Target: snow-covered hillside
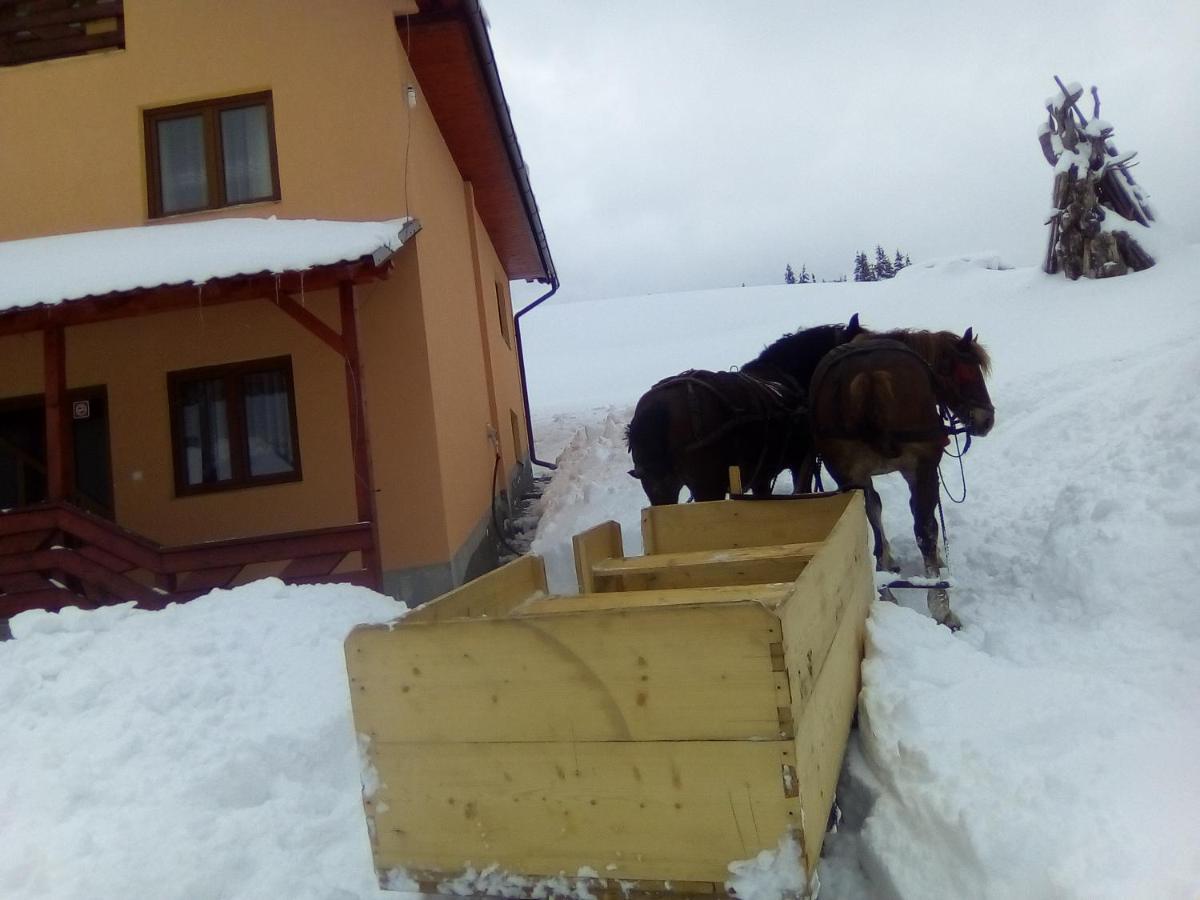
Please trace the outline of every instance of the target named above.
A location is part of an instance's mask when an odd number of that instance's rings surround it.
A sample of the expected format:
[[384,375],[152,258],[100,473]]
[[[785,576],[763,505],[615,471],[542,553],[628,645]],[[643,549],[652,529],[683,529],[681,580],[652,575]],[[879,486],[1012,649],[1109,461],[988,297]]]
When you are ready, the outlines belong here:
[[[1159,267],[1108,282],[1072,284],[983,255],[916,265],[888,283],[765,287],[546,306],[523,321],[540,456],[561,459],[545,499],[535,550],[547,555],[556,587],[574,590],[568,536],[604,518],[621,521],[629,553],[639,550],[640,485],[629,476],[622,431],[634,401],[655,380],[688,367],[725,368],[746,361],[783,332],[860,315],[868,327],[975,328],[993,356],[997,428],[966,457],[968,501],[946,507],[961,633],[953,635],[926,618],[922,597],[873,609],[859,725],[841,794],[845,827],[827,842],[822,898],[1194,898],[1200,891],[1200,653],[1200,609],[1192,551],[1200,542],[1200,250],[1158,240]],[[153,613],[121,608],[97,612],[27,613],[13,621],[15,640],[0,645],[0,896],[9,900],[65,898],[381,898],[371,867],[340,642],[352,625],[395,617],[401,605],[356,588],[288,588],[269,581]],[[914,571],[918,562],[902,484],[884,479],[885,520],[902,560]]]
[[[995,360],[989,387],[997,409],[997,428],[966,457],[967,503],[946,506],[955,607],[967,625],[957,636],[931,623],[917,595],[906,609],[878,603],[871,616],[859,729],[843,789],[846,825],[828,844],[823,896],[930,898],[1186,898],[1200,893],[1200,653],[1200,608],[1194,552],[1200,529],[1200,248],[1167,245],[1155,270],[1111,281],[1069,283],[1031,269],[1009,269],[989,254],[916,265],[891,282],[740,289],[574,305],[549,310],[528,331],[538,341],[532,378],[547,455],[563,449],[534,548],[550,560],[554,587],[571,589],[569,534],[610,517],[621,522],[627,553],[639,552],[640,485],[627,475],[622,433],[636,398],[656,380],[688,367],[724,368],[747,361],[783,331],[846,319],[858,311],[867,327],[975,328]],[[920,571],[903,481],[881,478],[887,528],[910,573]],[[961,491],[957,467],[943,466],[950,488]]]

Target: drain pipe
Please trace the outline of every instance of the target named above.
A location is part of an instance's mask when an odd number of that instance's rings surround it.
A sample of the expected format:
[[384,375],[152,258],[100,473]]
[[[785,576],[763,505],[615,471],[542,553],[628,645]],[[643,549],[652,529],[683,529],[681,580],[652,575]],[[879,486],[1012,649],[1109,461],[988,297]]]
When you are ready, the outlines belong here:
[[557,464],[539,459],[536,454],[532,418],[531,414],[521,327],[521,318],[555,294],[559,288],[559,282],[556,274],[551,274],[551,289],[516,313],[514,317],[514,330],[524,410],[526,421],[530,463],[552,470],[557,468]]

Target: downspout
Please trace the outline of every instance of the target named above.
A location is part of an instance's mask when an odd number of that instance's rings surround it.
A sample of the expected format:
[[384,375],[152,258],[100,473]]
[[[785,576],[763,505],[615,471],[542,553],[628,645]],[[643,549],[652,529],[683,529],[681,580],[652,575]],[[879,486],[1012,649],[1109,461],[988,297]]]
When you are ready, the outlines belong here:
[[521,327],[521,318],[555,294],[559,288],[559,282],[555,273],[551,275],[551,289],[516,313],[514,317],[514,329],[524,411],[526,422],[530,462],[551,470],[556,470],[556,464],[539,459],[536,455],[533,426],[530,404]]

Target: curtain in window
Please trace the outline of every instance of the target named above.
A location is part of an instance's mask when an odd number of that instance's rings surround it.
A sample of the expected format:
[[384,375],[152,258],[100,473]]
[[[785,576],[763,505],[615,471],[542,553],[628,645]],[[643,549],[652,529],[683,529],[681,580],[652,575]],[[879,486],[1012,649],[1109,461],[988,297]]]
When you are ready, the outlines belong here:
[[271,371],[243,376],[242,384],[250,476],[262,476],[295,471],[295,457],[292,441],[292,427],[287,380],[284,371]]
[[156,123],[163,214],[204,208],[208,205],[208,190],[203,117],[198,115],[181,118],[161,120]]
[[185,458],[186,476],[188,485],[208,484],[232,479],[228,417],[224,378],[189,381],[180,387],[181,427]]
[[219,114],[225,177],[226,203],[236,203],[271,197],[273,193],[267,111],[264,105],[224,110]]

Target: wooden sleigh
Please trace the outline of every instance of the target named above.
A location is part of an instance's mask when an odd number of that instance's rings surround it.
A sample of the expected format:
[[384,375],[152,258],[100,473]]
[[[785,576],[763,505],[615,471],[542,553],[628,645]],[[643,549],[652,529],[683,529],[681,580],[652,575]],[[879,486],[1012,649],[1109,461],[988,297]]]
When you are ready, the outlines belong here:
[[554,880],[545,897],[584,886],[596,897],[725,895],[729,863],[769,851],[796,852],[810,877],[817,865],[855,707],[867,609],[876,592],[862,495],[856,492],[794,499],[734,500],[646,508],[641,515],[645,555],[625,557],[618,524],[606,521],[573,539],[580,594],[550,596],[541,559],[528,555],[441,597],[388,625],[358,627],[345,641],[354,719],[366,754],[365,802],[376,868],[385,887],[393,870],[402,869],[427,892],[456,879],[457,891],[533,896],[536,883]]

